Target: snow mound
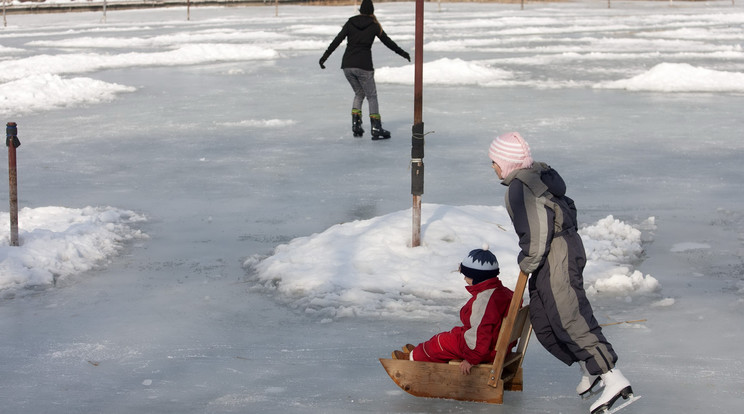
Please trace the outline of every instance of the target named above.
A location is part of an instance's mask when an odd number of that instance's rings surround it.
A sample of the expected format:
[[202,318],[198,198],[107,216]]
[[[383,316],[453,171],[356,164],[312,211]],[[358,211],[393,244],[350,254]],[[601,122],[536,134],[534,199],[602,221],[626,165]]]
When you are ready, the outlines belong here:
[[[278,300],[304,312],[328,320],[346,317],[439,318],[454,314],[468,297],[463,279],[456,269],[469,251],[487,243],[499,260],[503,284],[511,287],[515,285],[519,270],[516,262],[518,241],[505,208],[501,206],[451,206],[424,203],[421,215],[421,247],[409,248],[411,236],[411,209],[405,210],[367,220],[338,224],[321,233],[295,239],[288,243],[276,247],[272,256],[262,259],[253,255],[243,264],[261,286],[276,292]],[[609,216],[583,231],[583,240],[593,247],[591,254],[602,277],[585,278],[589,294],[638,295],[656,291],[661,287],[656,279],[632,270],[632,263],[638,260],[642,251],[639,231]]]
[[[452,59],[444,58],[423,64],[423,84],[455,85],[481,85],[512,78],[511,72],[493,68],[481,63],[465,61],[461,59]],[[377,82],[413,85],[414,81],[414,65],[408,65],[401,67],[384,67],[375,70],[375,77]]]
[[629,79],[598,83],[594,88],[613,89],[624,89],[635,91],[680,92],[744,92],[744,73],[718,71],[694,66],[682,63],[661,63],[646,72]]
[[171,50],[150,53],[136,52],[113,54],[85,53],[73,53],[53,55],[37,55],[4,62],[3,70],[0,74],[0,82],[7,82],[22,79],[28,76],[46,74],[63,74],[93,72],[110,69],[159,66],[174,66],[193,65],[218,62],[231,62],[257,60],[270,60],[277,59],[280,55],[276,50],[255,45],[250,45],[207,43],[181,45]]
[[[22,288],[55,284],[55,280],[96,268],[104,264],[121,250],[125,241],[147,237],[144,233],[130,226],[135,223],[145,221],[144,217],[133,212],[109,207],[88,207],[81,209],[74,209],[62,207],[41,207],[39,208],[23,208],[19,213],[19,236],[20,246],[10,246],[10,235],[9,226],[0,229],[0,238],[3,242],[0,248],[0,289],[15,287]],[[9,223],[9,212],[0,212],[0,221]]]
[[[588,262],[584,272],[585,287],[589,295],[629,296],[635,294],[649,294],[660,290],[661,286],[658,280],[649,275],[645,275],[631,268],[642,260],[644,252],[642,244],[642,234],[640,230],[609,215],[593,225],[585,227],[579,230],[585,246]],[[641,226],[650,229],[656,228],[651,219],[642,222]]]
[[594,260],[619,263],[632,263],[638,261],[643,253],[643,249],[641,245],[641,231],[631,226],[616,219],[612,215],[600,220],[596,224],[582,228],[579,232],[583,239],[588,260]]
[[6,114],[21,111],[28,112],[36,110],[47,110],[56,108],[88,104],[94,104],[113,100],[118,93],[133,92],[136,88],[113,83],[109,83],[94,79],[80,77],[69,79],[64,79],[57,75],[47,74],[40,74],[27,77],[0,85],[0,113]]

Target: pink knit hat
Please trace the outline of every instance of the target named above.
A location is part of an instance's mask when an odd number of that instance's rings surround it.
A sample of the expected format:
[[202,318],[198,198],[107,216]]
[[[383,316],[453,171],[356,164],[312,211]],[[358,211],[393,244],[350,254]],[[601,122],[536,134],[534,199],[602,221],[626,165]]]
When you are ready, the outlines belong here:
[[517,169],[526,168],[530,168],[533,163],[529,146],[518,132],[510,132],[501,135],[494,139],[491,144],[489,150],[489,156],[500,168],[504,178]]

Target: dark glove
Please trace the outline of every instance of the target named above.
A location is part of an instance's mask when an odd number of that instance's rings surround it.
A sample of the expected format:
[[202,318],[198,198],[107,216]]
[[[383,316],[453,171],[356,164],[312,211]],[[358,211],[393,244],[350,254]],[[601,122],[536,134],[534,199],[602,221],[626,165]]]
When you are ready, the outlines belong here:
[[409,62],[411,61],[410,56],[407,52],[403,51],[401,55],[404,58]]
[[325,68],[324,64],[330,55],[330,52],[329,54],[327,50],[322,56],[319,61],[319,62],[321,69],[325,69]]

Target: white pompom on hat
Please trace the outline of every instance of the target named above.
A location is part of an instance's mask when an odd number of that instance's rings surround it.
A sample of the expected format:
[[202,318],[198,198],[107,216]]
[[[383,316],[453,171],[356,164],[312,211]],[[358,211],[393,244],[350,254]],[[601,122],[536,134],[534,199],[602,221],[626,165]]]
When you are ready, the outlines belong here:
[[518,169],[532,167],[533,161],[531,154],[530,147],[518,132],[510,132],[501,135],[494,139],[491,144],[489,150],[489,157],[499,166],[503,178],[507,177],[509,174]]
[[478,283],[498,276],[500,272],[499,265],[497,259],[493,253],[489,251],[489,246],[485,243],[481,249],[475,249],[470,252],[460,265],[460,272],[465,276],[472,279],[474,285]]

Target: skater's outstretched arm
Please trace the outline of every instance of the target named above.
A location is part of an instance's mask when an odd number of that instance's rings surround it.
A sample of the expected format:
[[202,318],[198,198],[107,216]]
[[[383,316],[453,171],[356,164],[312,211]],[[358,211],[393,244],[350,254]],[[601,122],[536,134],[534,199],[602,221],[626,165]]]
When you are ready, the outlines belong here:
[[410,55],[396,44],[393,40],[389,38],[387,34],[383,30],[376,36],[380,39],[382,43],[390,49],[410,62]]
[[325,69],[324,63],[348,35],[349,30],[348,26],[350,25],[348,21],[344,25],[341,30],[330,44],[320,59],[319,62],[321,69]]

